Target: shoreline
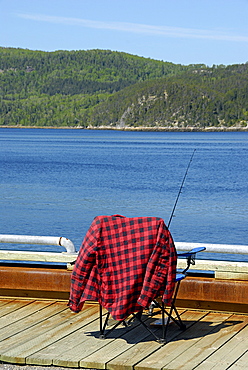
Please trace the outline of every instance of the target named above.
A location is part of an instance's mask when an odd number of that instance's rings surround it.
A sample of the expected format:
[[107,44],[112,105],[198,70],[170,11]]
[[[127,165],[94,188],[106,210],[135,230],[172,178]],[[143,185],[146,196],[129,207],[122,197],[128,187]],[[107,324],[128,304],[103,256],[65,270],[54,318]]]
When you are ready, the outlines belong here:
[[125,127],[121,128],[109,126],[101,126],[95,127],[91,126],[85,127],[77,126],[67,127],[63,126],[59,127],[51,126],[21,126],[15,125],[13,126],[0,126],[0,128],[13,129],[13,128],[24,129],[63,129],[68,130],[66,129],[77,130],[102,130],[123,131],[146,132],[248,132],[248,127],[233,127],[235,126],[229,127],[208,127],[204,128],[190,127],[181,128],[165,127],[147,127],[143,126],[135,127]]

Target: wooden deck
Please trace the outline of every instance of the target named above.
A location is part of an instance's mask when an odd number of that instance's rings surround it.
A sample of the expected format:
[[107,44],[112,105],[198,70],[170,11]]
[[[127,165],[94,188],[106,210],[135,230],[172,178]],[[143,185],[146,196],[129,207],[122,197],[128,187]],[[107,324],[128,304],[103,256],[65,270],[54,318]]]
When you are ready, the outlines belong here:
[[99,331],[98,304],[86,305],[80,314],[73,314],[67,307],[65,301],[56,301],[25,299],[0,298],[0,361],[10,363],[46,366],[45,365],[102,369],[131,370],[164,369],[203,370],[218,369],[247,369],[248,357],[248,315],[215,312],[199,310],[181,310],[183,320],[187,326],[187,331],[181,332],[174,324],[170,324],[167,338],[169,342],[163,346],[153,340],[147,331],[142,327],[135,325],[127,331],[125,328],[121,327],[112,332],[108,338],[103,340],[98,338]]

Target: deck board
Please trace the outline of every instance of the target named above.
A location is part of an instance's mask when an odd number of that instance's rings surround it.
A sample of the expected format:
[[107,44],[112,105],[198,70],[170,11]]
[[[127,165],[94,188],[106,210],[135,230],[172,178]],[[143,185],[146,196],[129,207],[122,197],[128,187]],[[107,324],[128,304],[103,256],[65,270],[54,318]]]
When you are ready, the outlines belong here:
[[234,364],[229,367],[230,370],[236,370],[240,369],[240,370],[242,369],[243,370],[247,369],[248,359],[248,348],[247,350],[237,361],[236,360]]
[[56,304],[50,302],[46,304],[44,308],[28,316],[24,317],[16,323],[16,322],[4,326],[0,329],[1,349],[1,355],[6,349],[16,347],[19,343],[23,343],[24,339],[26,335],[29,340],[36,337],[36,333],[38,332],[40,325],[45,332],[46,330],[43,324],[44,320],[48,321],[57,313],[65,310],[64,303]]
[[7,298],[1,298],[0,303],[0,308],[5,305],[11,303],[9,302],[14,301]]
[[[75,327],[73,327],[73,331],[67,335],[63,337],[61,336],[55,343],[53,342],[35,353],[27,357],[26,362],[27,364],[50,365],[57,363],[61,366],[68,366],[70,360],[71,362],[70,366],[78,366],[79,362],[82,357],[82,351],[83,353],[87,352],[92,345],[89,340],[93,339],[84,334],[88,331],[93,331],[97,330],[98,325],[98,321],[96,320],[98,316],[98,307],[94,307],[92,311],[88,311],[87,315],[91,314],[88,320],[80,314],[76,316],[79,321],[79,325],[82,327],[75,331],[74,332]],[[98,342],[100,341],[95,339],[96,345],[97,345],[96,350],[99,348],[101,343],[105,346],[105,341]],[[93,321],[89,323],[90,320],[93,320]]]
[[[131,348],[127,351],[121,355],[117,357],[108,363],[108,368],[113,370],[117,369],[121,369],[125,370],[132,369],[134,366],[150,356],[154,355],[155,361],[155,368],[158,368],[159,362],[159,354],[162,353],[162,358],[164,362],[164,355],[163,348],[166,348],[153,340],[152,336],[147,337],[149,340],[144,343],[144,342],[137,343],[136,346]],[[189,311],[185,311],[180,317],[187,322],[187,326],[188,328],[201,318],[205,314],[201,312]],[[167,338],[171,342],[175,337],[181,333],[181,330],[174,324],[170,324],[171,326],[168,331]]]
[[25,363],[26,357],[27,357],[52,343],[56,342],[58,339],[67,335],[72,331],[76,330],[82,326],[84,321],[90,317],[88,311],[95,313],[97,308],[95,306],[81,312],[81,315],[72,315],[69,309],[65,309],[59,312],[36,325],[22,331],[19,336],[17,335],[10,338],[6,347],[2,350],[3,352],[0,360],[7,361],[13,361],[19,363]]
[[[170,324],[167,335],[168,343],[162,346],[153,339],[148,331],[136,324],[127,330],[121,326],[116,329],[104,341],[98,338],[99,333],[98,304],[87,305],[79,314],[73,314],[68,308],[65,301],[57,301],[22,299],[12,299],[0,298],[0,361],[9,363],[35,365],[89,368],[116,370],[164,370],[168,369],[199,370],[246,369],[248,358],[248,315],[215,312],[200,310],[185,310],[180,313],[188,329],[182,332],[174,323]],[[161,329],[155,328],[157,332]]]
[[46,302],[38,301],[28,302],[24,305],[19,305],[18,310],[16,306],[14,311],[12,306],[11,305],[11,310],[9,309],[10,307],[8,307],[8,314],[7,312],[3,315],[1,315],[0,320],[0,328],[20,321],[36,312],[39,311],[47,306],[49,304]]
[[[115,358],[130,349],[136,345],[142,340],[143,345],[147,340],[150,334],[145,330],[140,330],[140,327],[136,325],[130,330],[126,331],[126,329],[122,327],[117,329],[107,338],[108,342],[106,345],[96,352],[94,352],[87,356],[83,358],[80,362],[80,367],[97,368],[103,368],[107,367],[107,364]],[[106,339],[102,341],[106,342]]]
[[[215,350],[212,356],[205,360],[203,363],[196,368],[200,370],[207,369],[221,370],[226,369],[230,366],[237,361],[237,359],[243,355],[247,350],[248,346],[247,342],[248,334],[248,321],[246,316],[242,322],[236,325],[232,326],[226,328],[226,332],[224,336],[221,337],[222,341],[225,340],[225,345],[221,347],[219,342],[217,347],[216,345],[217,350]],[[238,321],[240,320],[240,317],[235,316],[231,318]],[[246,370],[247,368],[247,362],[246,364]]]
[[[205,365],[198,365],[207,358],[211,358],[216,351],[216,349],[220,348],[233,336],[233,332],[238,329],[235,327],[239,324],[232,324],[233,321],[231,317],[225,321],[222,322],[219,319],[219,313],[215,313],[216,318],[213,320],[213,324],[209,328],[209,333],[204,332],[203,337],[196,341],[196,343],[185,351],[177,356],[176,358],[164,367],[167,369],[181,369],[190,370],[193,368],[205,368],[209,369],[209,367],[205,367]],[[216,360],[220,358],[221,354],[216,355]],[[228,326],[224,325],[226,321],[226,323]],[[192,354],[192,349],[193,351],[193,357]],[[221,369],[221,367],[218,368]]]
[[3,316],[10,314],[11,312],[15,312],[14,313],[20,308],[24,307],[28,305],[33,302],[30,300],[20,300],[8,301],[4,300],[0,305],[0,317],[5,317]]

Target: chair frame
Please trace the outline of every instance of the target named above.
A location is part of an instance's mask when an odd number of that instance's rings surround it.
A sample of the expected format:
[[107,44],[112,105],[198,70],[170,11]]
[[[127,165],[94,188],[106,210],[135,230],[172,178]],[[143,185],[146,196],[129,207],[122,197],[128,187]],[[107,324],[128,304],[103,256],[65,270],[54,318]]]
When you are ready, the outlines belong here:
[[159,308],[162,316],[161,322],[162,330],[162,334],[159,338],[149,327],[142,319],[142,311],[135,313],[131,313],[132,318],[119,321],[115,324],[110,329],[106,329],[110,315],[108,311],[105,320],[103,324],[103,310],[100,304],[100,333],[99,338],[104,339],[117,327],[122,324],[126,327],[129,327],[134,319],[135,319],[144,327],[150,332],[155,339],[157,341],[161,344],[167,343],[166,337],[169,324],[172,320],[182,330],[186,330],[186,325],[182,321],[178,312],[175,304],[181,281],[185,279],[187,275],[187,272],[191,265],[195,265],[195,261],[196,253],[202,252],[207,248],[203,247],[198,247],[186,252],[177,253],[178,257],[186,258],[186,268],[181,272],[176,274],[176,284],[173,297],[170,308],[168,311],[164,308],[166,307],[163,301],[160,304],[157,300],[153,300],[149,308],[148,314],[151,317],[158,314],[160,311],[153,312],[155,308]]

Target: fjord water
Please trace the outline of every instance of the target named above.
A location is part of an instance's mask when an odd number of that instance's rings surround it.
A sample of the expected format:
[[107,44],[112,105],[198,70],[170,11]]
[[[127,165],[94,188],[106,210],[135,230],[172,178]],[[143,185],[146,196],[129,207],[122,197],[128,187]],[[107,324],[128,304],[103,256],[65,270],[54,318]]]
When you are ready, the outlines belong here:
[[[161,216],[167,224],[192,153],[196,149],[170,228],[174,241],[248,245],[247,219],[248,209],[248,132],[201,132],[177,132],[135,132],[103,130],[41,129],[10,129],[0,128],[0,143],[1,195],[0,234],[9,234],[63,236],[71,239],[78,250],[85,234],[93,218],[101,214],[121,214],[129,217],[138,216]],[[31,247],[40,250],[60,250],[59,247],[40,247]],[[4,249],[14,249],[9,245],[4,245]],[[18,245],[18,249],[25,248]]]

